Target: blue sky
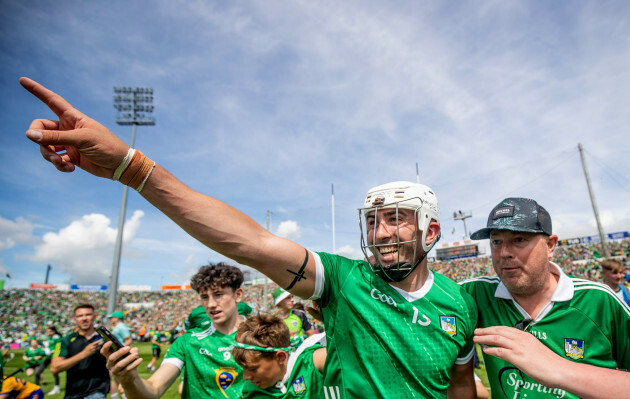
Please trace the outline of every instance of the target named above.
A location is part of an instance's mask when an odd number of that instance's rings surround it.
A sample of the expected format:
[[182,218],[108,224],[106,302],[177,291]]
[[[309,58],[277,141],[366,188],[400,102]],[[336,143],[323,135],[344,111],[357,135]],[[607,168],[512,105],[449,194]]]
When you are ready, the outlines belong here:
[[[0,272],[12,275],[6,287],[24,287],[33,282],[43,282],[47,264],[52,264],[50,283],[108,283],[123,187],[118,183],[89,176],[83,171],[62,175],[42,159],[37,148],[23,136],[32,119],[55,116],[17,84],[19,76],[31,76],[130,142],[131,127],[115,125],[112,86],[153,87],[157,126],[138,128],[135,146],[197,190],[228,202],[265,226],[267,210],[271,212],[270,229],[313,250],[332,251],[331,184],[335,186],[336,252],[360,258],[357,210],[368,188],[393,180],[416,180],[416,161],[422,182],[434,188],[440,202],[444,243],[455,241],[464,234],[462,223],[451,218],[455,209],[473,213],[466,226],[472,230],[483,227],[491,207],[507,196],[533,197],[551,212],[555,232],[562,238],[597,234],[577,147],[582,142],[605,232],[630,231],[630,111],[630,4],[626,1],[480,1],[460,2],[422,1],[263,1],[14,1],[0,0],[0,87],[2,95],[0,147]],[[192,239],[135,193],[130,192],[119,283],[153,286],[185,282],[201,264],[224,259]]]

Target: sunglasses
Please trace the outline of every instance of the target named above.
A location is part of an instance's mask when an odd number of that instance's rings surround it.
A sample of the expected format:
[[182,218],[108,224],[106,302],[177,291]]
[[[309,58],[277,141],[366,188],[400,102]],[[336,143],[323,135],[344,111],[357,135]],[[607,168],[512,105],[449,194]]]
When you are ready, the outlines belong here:
[[528,327],[531,323],[534,320],[532,319],[524,319],[520,321],[514,326],[514,327],[522,331],[526,331]]

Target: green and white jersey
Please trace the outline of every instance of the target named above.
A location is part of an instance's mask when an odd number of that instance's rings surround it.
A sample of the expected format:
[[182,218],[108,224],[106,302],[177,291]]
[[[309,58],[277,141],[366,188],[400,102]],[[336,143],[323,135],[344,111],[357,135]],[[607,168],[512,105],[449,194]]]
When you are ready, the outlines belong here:
[[160,346],[154,343],[154,341],[158,342],[158,343],[162,344],[166,342],[166,336],[164,332],[155,330],[150,333],[151,335],[151,349],[161,348]]
[[163,363],[173,364],[181,370],[186,366],[186,371],[184,376],[182,398],[222,397],[229,398],[240,398],[243,383],[242,374],[242,369],[234,360],[231,352],[234,345],[236,332],[229,335],[224,335],[211,326],[209,328],[189,331],[174,341],[165,356]]
[[324,334],[322,333],[317,337],[313,336],[305,341],[296,351],[291,354],[287,366],[287,370],[283,379],[274,386],[263,390],[250,381],[245,381],[243,388],[242,399],[256,398],[282,398],[287,399],[292,398],[315,399],[324,398],[323,389],[323,374],[317,370],[313,362],[313,354],[315,351],[325,347],[317,342]]
[[[600,367],[630,369],[630,308],[617,298],[611,290],[603,284],[581,279],[567,277],[558,266],[552,263],[552,272],[559,276],[558,285],[549,304],[527,325],[526,330],[557,354],[572,361]],[[532,319],[527,313],[513,298],[497,276],[475,278],[461,283],[464,289],[475,298],[479,311],[479,327],[498,326],[514,326],[521,321]],[[548,388],[537,383],[511,364],[499,358],[484,354],[485,363],[494,398],[524,399],[551,398],[576,398],[578,397],[562,390]]]
[[47,359],[52,359],[52,356],[57,343],[60,342],[61,338],[62,337],[57,334],[52,335],[54,336],[48,338],[47,342],[47,346],[45,350],[47,354]]
[[312,299],[318,299],[323,313],[327,337],[327,357],[324,373],[324,397],[328,399],[355,398],[414,398],[445,397],[449,381],[449,374],[455,363],[466,364],[473,356],[473,332],[477,322],[477,310],[473,299],[454,282],[442,275],[431,272],[423,287],[415,293],[409,293],[396,289],[375,274],[367,262],[324,253],[313,253],[317,269],[316,289]]

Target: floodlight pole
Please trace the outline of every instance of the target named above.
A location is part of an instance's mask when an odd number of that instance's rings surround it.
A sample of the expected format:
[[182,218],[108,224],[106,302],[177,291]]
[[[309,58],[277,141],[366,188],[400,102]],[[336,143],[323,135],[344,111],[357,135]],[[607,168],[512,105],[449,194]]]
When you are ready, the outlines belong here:
[[582,143],[578,143],[578,147],[585,177],[591,201],[600,238],[601,241],[604,258],[608,258],[609,256],[608,250],[607,250],[605,237],[602,226],[600,220],[597,206],[594,193],[590,181],[590,177],[587,168],[583,152],[583,148],[581,144]]
[[[153,100],[153,89],[138,88],[132,89],[128,87],[114,87],[114,106],[119,112],[116,121],[118,125],[132,125],[132,131],[130,147],[134,149],[136,130],[137,125],[156,125],[153,117],[149,115],[153,112],[153,105],[146,106],[142,103],[151,104]],[[108,289],[108,299],[107,314],[112,314],[115,310],[118,286],[119,271],[122,248],[122,243],[124,224],[128,194],[128,186],[124,185],[123,190],[114,256],[114,261]],[[134,104],[123,104],[132,102]]]
[[331,184],[331,202],[332,222],[332,244],[333,252],[331,253],[335,254],[336,252],[336,247],[335,226],[335,210],[334,189],[334,184]]
[[47,267],[46,275],[45,280],[45,284],[48,284],[50,272],[51,268],[52,268],[50,264],[48,264]]
[[465,219],[470,218],[472,217],[472,213],[466,214],[460,210],[457,212],[453,212],[454,221],[455,220],[462,220],[464,225],[464,234],[463,238],[465,239],[468,235],[468,231],[466,225]]
[[[268,303],[267,300],[268,284],[268,280],[267,276],[263,274],[264,279],[263,294],[263,302],[265,307],[265,311],[267,311],[267,307]],[[267,210],[266,215],[266,230],[270,232],[270,210]]]
[[418,162],[416,162],[416,180],[417,184],[420,184],[419,171]]

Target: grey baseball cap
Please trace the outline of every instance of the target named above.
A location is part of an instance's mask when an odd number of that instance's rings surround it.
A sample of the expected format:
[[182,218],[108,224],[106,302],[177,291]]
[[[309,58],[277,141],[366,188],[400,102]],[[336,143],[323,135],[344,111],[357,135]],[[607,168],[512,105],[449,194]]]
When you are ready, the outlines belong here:
[[488,239],[492,230],[506,230],[531,233],[543,233],[548,235],[552,235],[552,225],[551,218],[548,212],[534,200],[525,198],[506,198],[493,208],[488,218],[487,227],[481,229],[473,233],[470,237],[474,240]]

